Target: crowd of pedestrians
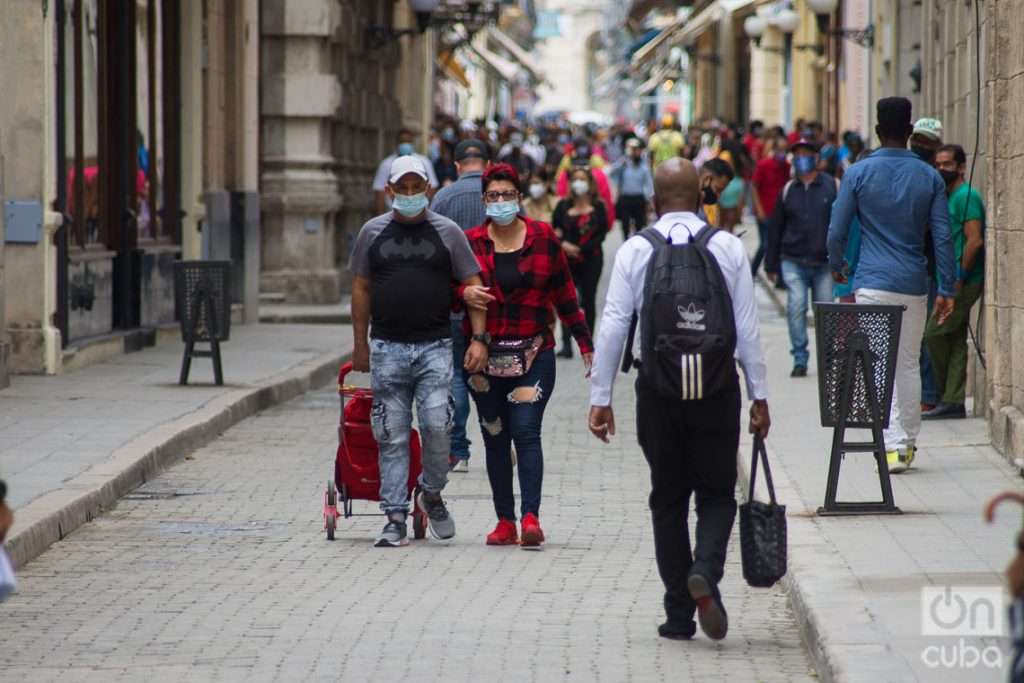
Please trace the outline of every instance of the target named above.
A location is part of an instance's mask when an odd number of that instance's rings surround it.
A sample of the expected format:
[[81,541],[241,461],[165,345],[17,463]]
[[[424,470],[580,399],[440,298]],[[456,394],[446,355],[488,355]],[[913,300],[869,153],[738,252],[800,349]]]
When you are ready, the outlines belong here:
[[[785,291],[794,381],[811,374],[807,316],[811,303],[837,301],[904,307],[890,423],[884,434],[889,471],[897,473],[912,467],[921,419],[964,417],[970,311],[983,293],[985,208],[979,193],[970,185],[964,148],[944,143],[939,120],[913,119],[909,100],[888,97],[876,103],[878,148],[870,151],[859,133],[829,134],[816,122],[799,121],[792,131],[754,121],[743,130],[711,120],[683,130],[670,113],[658,120],[600,129],[552,121],[533,124],[440,120],[425,154],[417,154],[410,131],[401,131],[395,153],[383,160],[374,185],[379,213],[360,230],[352,256],[355,369],[369,371],[374,392],[373,432],[380,445],[382,508],[387,518],[376,545],[404,546],[409,503],[420,507],[435,538],[454,537],[454,519],[441,497],[449,472],[468,472],[473,443],[466,425],[474,402],[497,523],[486,544],[542,548],[543,417],[556,388],[557,359],[582,354],[590,382],[589,430],[605,442],[617,433],[611,395],[617,372],[636,370],[636,422],[638,443],[651,469],[651,499],[657,566],[665,587],[663,637],[687,639],[700,627],[710,638],[724,638],[729,624],[719,588],[736,511],[735,490],[742,396],[736,362],[744,369],[750,432],[766,438],[771,424],[754,286],[762,265],[766,281]],[[423,472],[411,501],[407,500],[409,430],[415,406],[423,441]],[[618,223],[625,243],[615,252],[605,297],[597,297],[605,265],[605,239]],[[749,255],[741,239],[746,219],[757,226],[758,248]],[[696,498],[696,546],[691,546],[687,521],[691,496]],[[518,470],[520,505],[515,507],[514,470]]]

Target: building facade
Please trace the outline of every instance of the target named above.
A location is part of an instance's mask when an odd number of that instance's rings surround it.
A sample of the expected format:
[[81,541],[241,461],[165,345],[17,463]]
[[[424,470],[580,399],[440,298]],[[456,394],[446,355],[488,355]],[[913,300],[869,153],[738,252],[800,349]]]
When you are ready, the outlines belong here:
[[[258,0],[227,0],[222,3],[196,3],[177,0],[53,0],[44,3],[15,0],[0,4],[0,46],[2,89],[19,95],[0,104],[0,198],[4,203],[0,276],[0,372],[57,373],[107,356],[153,345],[162,334],[175,334],[173,266],[177,260],[219,255],[217,241],[230,243],[230,225],[217,224],[210,197],[223,192],[256,191]],[[245,311],[244,292],[240,286],[236,303]],[[232,259],[230,248],[220,256]]]

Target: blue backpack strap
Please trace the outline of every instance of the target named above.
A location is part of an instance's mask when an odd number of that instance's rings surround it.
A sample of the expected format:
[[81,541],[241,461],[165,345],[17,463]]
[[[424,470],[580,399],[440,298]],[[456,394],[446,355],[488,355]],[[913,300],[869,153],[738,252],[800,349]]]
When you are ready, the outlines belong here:
[[707,248],[711,239],[718,230],[719,229],[706,223],[705,224],[692,239],[693,243],[702,248]]
[[665,245],[668,240],[653,226],[645,229],[636,234],[642,237],[655,249]]

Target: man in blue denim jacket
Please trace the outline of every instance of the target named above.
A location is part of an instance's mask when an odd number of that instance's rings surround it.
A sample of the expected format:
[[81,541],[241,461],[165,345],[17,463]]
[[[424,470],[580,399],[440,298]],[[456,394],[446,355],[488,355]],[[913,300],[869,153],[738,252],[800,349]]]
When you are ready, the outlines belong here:
[[[414,501],[427,515],[428,527],[435,538],[450,539],[455,535],[455,524],[440,495],[447,482],[454,405],[451,390],[454,363],[450,319],[455,283],[480,285],[479,265],[462,230],[452,221],[427,209],[428,172],[421,161],[412,155],[393,161],[387,190],[392,202],[392,211],[367,221],[358,234],[350,262],[353,278],[352,311],[354,333],[353,370],[370,372],[374,398],[370,424],[380,450],[381,506],[388,519],[375,544],[379,547],[395,547],[407,544],[409,445],[413,405],[415,401],[423,447],[423,467]],[[464,366],[472,372],[481,372],[488,356],[484,338],[486,311],[469,311],[475,337],[465,355]]]
[[861,224],[861,245],[856,277],[856,300],[858,304],[904,305],[890,424],[884,435],[890,472],[905,472],[913,462],[921,420],[919,356],[925,323],[928,286],[927,261],[924,251],[926,229],[931,231],[939,281],[934,313],[941,324],[952,312],[954,289],[954,259],[944,181],[935,169],[905,148],[913,129],[910,100],[894,96],[878,100],[876,130],[882,147],[846,171],[833,209],[828,238],[829,260],[835,281],[844,283],[848,269],[844,257],[850,226],[856,216]]

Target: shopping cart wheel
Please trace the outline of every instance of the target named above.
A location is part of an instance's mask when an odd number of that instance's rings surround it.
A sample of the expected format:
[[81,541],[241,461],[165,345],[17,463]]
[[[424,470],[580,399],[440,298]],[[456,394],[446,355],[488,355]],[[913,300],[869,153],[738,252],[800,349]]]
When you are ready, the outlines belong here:
[[334,482],[329,480],[327,486],[327,505],[329,509],[325,513],[325,527],[328,541],[333,541],[335,537],[336,522],[337,516],[334,510],[337,503],[337,493],[335,487]]

